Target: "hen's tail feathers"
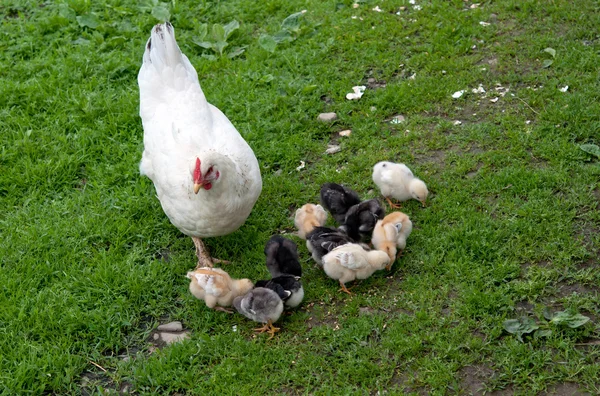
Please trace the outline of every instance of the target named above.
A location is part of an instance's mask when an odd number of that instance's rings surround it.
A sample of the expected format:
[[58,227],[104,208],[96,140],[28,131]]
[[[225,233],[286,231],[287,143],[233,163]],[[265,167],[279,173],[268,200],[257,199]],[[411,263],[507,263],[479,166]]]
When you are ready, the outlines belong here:
[[164,24],[159,24],[155,25],[151,32],[151,36],[147,43],[143,59],[144,63],[152,63],[155,68],[159,70],[166,66],[173,67],[183,62],[182,54],[176,42],[173,26],[168,21]]
[[[151,36],[146,45],[143,60],[143,66],[139,76],[152,76],[149,81],[156,83],[156,72],[160,81],[167,86],[180,90],[186,89],[191,84],[197,85],[198,81],[198,77],[196,72],[189,60],[180,50],[176,40],[173,26],[168,21],[167,23],[155,25],[151,32]],[[155,70],[147,75],[144,71]]]

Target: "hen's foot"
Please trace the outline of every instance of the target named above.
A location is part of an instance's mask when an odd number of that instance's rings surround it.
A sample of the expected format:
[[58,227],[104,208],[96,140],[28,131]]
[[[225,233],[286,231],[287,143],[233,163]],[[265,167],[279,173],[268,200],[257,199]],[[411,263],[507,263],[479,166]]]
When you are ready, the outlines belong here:
[[397,203],[397,204],[392,202],[389,197],[385,197],[391,209],[397,209],[401,208],[401,204]]
[[213,268],[213,261],[209,253],[202,240],[196,237],[192,237],[196,250],[196,254],[198,259],[198,263],[196,268],[207,267]]

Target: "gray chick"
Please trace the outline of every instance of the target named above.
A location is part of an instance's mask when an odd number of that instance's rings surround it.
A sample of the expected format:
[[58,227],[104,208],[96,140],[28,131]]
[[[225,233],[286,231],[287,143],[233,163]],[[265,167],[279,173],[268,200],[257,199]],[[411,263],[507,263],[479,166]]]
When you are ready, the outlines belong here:
[[284,302],[284,306],[288,308],[295,308],[302,302],[304,295],[304,291],[299,277],[291,275],[280,275],[282,276],[275,277],[269,280],[263,280],[256,282],[255,287],[263,287],[268,288],[276,292]]
[[263,327],[254,330],[260,333],[267,332],[272,335],[268,339],[273,338],[274,334],[280,330],[280,328],[274,327],[273,323],[279,319],[283,311],[283,301],[276,292],[270,289],[262,287],[256,287],[243,296],[239,296],[234,299],[233,304],[237,311],[248,318],[259,323],[264,323]]

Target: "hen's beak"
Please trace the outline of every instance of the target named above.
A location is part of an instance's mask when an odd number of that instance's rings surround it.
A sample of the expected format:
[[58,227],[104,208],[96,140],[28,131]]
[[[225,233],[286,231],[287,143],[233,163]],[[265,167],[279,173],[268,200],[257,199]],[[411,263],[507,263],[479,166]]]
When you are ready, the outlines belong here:
[[194,186],[194,193],[197,194],[202,187],[203,185],[203,183],[195,183]]

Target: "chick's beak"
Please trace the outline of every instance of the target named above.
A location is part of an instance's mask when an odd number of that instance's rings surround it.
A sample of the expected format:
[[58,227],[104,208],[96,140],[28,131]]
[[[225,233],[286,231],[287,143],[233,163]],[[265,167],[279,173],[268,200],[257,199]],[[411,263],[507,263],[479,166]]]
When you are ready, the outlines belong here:
[[194,185],[194,193],[197,194],[202,187],[203,185],[203,183],[201,183],[195,182]]
[[423,201],[421,201],[423,207],[426,207],[426,204],[424,199]]

